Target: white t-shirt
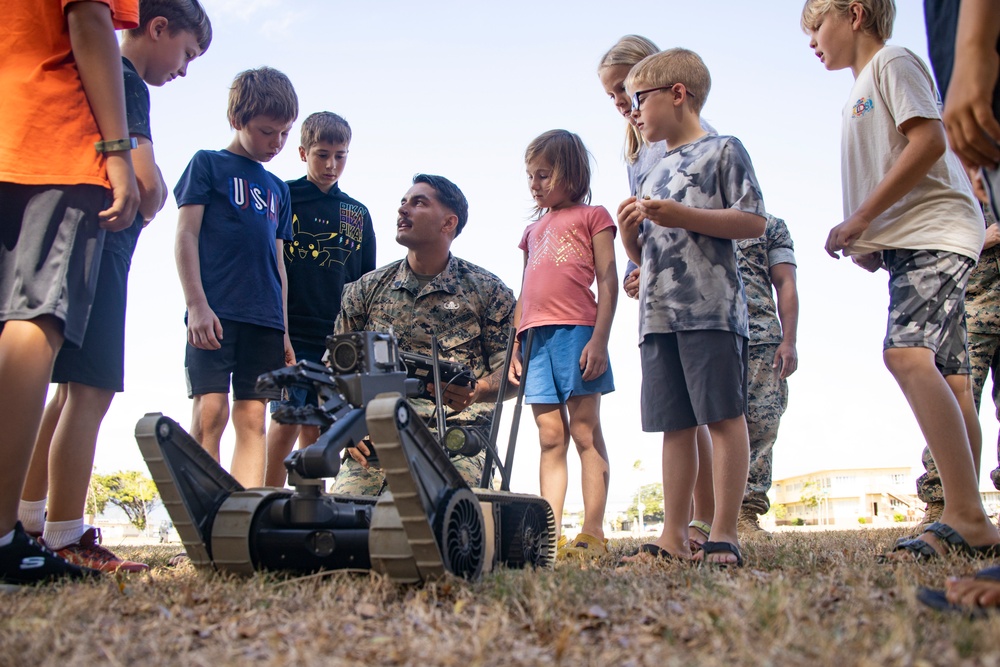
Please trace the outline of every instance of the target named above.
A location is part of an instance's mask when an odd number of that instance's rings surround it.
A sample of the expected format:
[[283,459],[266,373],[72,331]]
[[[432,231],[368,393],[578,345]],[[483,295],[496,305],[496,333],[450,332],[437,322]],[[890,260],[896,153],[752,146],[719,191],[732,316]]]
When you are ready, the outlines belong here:
[[[842,133],[842,169],[844,216],[849,217],[884,178],[909,142],[898,128],[911,118],[940,119],[940,100],[929,70],[916,55],[903,47],[887,46],[876,53],[858,76],[843,114]],[[913,189],[872,222],[870,226],[847,250],[848,254],[861,254],[888,249],[932,249],[950,251],[978,260],[984,239],[984,226],[981,212],[975,201],[967,176],[956,155],[948,149]]]

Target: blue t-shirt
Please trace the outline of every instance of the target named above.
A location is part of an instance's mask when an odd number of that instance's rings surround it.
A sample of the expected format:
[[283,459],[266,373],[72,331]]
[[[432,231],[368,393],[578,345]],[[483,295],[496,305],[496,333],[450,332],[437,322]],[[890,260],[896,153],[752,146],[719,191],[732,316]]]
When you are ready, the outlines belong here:
[[290,199],[287,185],[255,161],[224,150],[214,151],[201,150],[195,154],[174,189],[177,206],[204,205],[205,209],[199,237],[199,259],[202,283],[208,303],[217,317],[269,327],[284,331],[284,314],[276,242],[277,238],[287,241],[292,238]]

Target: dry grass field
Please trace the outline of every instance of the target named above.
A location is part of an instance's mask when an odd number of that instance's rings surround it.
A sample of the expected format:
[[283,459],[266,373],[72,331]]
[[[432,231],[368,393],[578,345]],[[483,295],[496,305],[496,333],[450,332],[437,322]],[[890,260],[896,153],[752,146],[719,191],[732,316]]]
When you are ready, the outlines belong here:
[[874,558],[903,533],[895,529],[844,532],[784,533],[744,544],[747,567],[734,572],[661,563],[617,567],[617,558],[638,544],[627,540],[613,543],[613,557],[589,565],[559,564],[554,571],[499,571],[474,584],[451,579],[416,587],[398,587],[369,574],[339,572],[296,578],[268,574],[246,579],[201,576],[189,565],[174,569],[165,565],[177,547],[119,548],[120,555],[152,564],[151,573],[125,579],[21,591],[0,597],[0,665],[224,666],[235,665],[520,665],[616,666],[621,665],[828,665],[847,666],[1000,665],[1000,615],[978,621],[929,611],[914,599],[918,584],[940,587],[947,575],[971,574],[984,564],[955,558],[928,565],[878,565]]

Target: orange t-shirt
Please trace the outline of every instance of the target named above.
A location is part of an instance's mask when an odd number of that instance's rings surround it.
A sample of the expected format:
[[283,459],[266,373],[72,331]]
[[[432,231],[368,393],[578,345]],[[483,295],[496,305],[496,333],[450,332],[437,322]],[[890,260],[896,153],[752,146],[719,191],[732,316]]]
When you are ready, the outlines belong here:
[[[79,0],[7,0],[0,26],[0,140],[0,181],[30,185],[59,185],[92,184],[108,187],[104,157],[94,149],[94,143],[102,139],[83,89],[71,47],[65,11],[67,6]],[[138,25],[138,0],[91,0],[109,6],[116,29],[132,28]]]

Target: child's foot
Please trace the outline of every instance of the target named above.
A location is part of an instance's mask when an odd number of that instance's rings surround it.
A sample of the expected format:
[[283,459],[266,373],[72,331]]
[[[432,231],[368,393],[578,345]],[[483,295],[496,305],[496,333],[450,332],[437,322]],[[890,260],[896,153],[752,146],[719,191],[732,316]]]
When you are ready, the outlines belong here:
[[681,555],[681,550],[675,551],[665,547],[659,542],[642,544],[633,554],[622,557],[620,561],[620,565],[628,565],[638,563],[651,563],[661,561],[666,561],[691,562],[690,549],[685,545],[683,549],[683,555]]
[[568,539],[564,533],[558,537],[556,548],[556,559],[565,559],[566,555],[565,551],[568,546]]
[[708,540],[711,532],[711,525],[706,522],[698,520],[693,520],[689,523],[688,530],[688,539],[691,553],[693,554],[700,550],[704,542]]
[[736,542],[714,541],[707,541],[703,544],[700,562],[707,564],[724,568],[733,567],[743,567],[744,561],[740,550]]
[[68,545],[56,550],[56,554],[70,563],[107,573],[124,572],[141,572],[149,569],[148,565],[122,559],[108,549],[101,545],[101,534],[99,529],[95,527],[90,527],[83,534],[78,542]]
[[933,559],[949,553],[954,553],[974,558],[1000,556],[1000,534],[991,523],[986,522],[987,529],[983,530],[970,527],[969,534],[975,536],[968,539],[949,524],[939,522],[930,524],[916,539],[906,539],[898,541],[892,551],[881,556],[879,560],[884,563],[909,562]]
[[607,555],[608,551],[606,546],[609,541],[605,538],[600,538],[582,532],[568,544],[563,551],[564,557],[568,558],[591,559]]
[[25,533],[20,523],[16,523],[13,540],[9,545],[0,547],[0,590],[12,590],[19,586],[38,584],[61,579],[79,580],[99,575],[97,571],[71,564],[37,542]]
[[976,618],[986,617],[988,611],[996,611],[1000,606],[1000,567],[993,566],[980,571],[972,578],[950,578],[946,584],[946,591],[923,588],[918,589],[917,600],[939,611],[960,612]]

